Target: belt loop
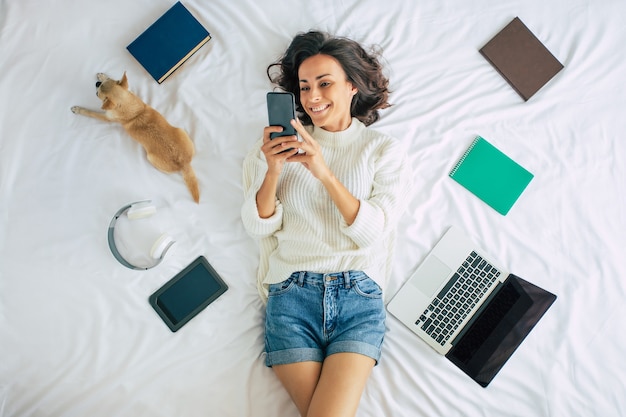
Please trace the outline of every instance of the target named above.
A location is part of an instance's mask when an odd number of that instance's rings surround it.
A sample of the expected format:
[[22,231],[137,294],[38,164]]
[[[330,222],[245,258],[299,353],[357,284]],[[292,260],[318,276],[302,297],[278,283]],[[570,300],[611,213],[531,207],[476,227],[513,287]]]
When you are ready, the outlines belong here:
[[306,273],[305,271],[300,271],[299,274],[298,281],[298,285],[301,287],[303,287],[304,283],[304,281]]
[[343,272],[344,280],[344,285],[346,289],[350,289],[351,285],[350,271],[345,271]]

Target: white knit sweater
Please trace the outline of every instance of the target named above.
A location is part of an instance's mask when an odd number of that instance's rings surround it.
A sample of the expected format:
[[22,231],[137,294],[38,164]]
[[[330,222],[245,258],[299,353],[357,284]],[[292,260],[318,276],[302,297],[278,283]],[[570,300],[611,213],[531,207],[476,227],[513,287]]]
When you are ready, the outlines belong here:
[[243,223],[249,234],[259,242],[260,260],[257,277],[259,292],[264,301],[267,297],[267,285],[284,281],[295,271],[307,271],[323,273],[357,270],[362,270],[383,288],[391,271],[391,264],[396,234],[395,230],[411,180],[404,151],[397,140],[368,128],[354,117],[350,126],[342,132],[330,132],[312,126],[306,128],[321,146],[325,162],[337,178],[360,202],[359,213],[351,226],[347,224],[322,184],[301,163],[286,163],[279,179],[275,213],[265,220],[259,217],[256,202],[256,195],[264,179],[268,167],[260,148],[262,141],[257,142],[243,162],[243,180],[245,199],[241,212]]

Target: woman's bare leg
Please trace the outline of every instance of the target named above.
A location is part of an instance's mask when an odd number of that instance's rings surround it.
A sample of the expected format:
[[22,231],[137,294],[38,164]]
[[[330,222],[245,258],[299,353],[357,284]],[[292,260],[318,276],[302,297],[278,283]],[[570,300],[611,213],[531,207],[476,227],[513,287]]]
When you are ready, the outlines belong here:
[[367,380],[375,363],[374,359],[357,353],[339,353],[328,356],[325,360],[322,369],[321,375],[309,407],[307,417],[353,417],[356,413]]
[[299,411],[302,417],[306,417],[309,406],[319,380],[322,367],[322,363],[318,362],[300,362],[291,364],[279,365],[274,365],[273,370],[289,394]]

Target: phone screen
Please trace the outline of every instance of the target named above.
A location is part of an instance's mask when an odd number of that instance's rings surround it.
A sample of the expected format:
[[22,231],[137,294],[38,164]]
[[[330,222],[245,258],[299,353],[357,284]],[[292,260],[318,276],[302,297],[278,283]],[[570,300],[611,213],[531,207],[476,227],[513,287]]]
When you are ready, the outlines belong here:
[[269,138],[273,138],[283,136],[297,135],[295,129],[291,126],[290,121],[296,118],[295,109],[295,98],[293,94],[289,92],[269,92],[267,95],[268,118],[270,126],[282,126],[284,130],[280,132],[271,133]]

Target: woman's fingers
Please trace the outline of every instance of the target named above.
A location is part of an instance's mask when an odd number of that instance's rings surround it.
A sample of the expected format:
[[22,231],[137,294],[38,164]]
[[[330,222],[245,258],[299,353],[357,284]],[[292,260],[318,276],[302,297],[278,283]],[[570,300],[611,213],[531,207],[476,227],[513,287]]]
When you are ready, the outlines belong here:
[[308,132],[306,130],[300,119],[296,118],[291,120],[291,125],[293,126],[305,143],[310,143],[310,142],[312,138]]
[[270,136],[272,132],[273,133],[278,133],[283,131],[284,130],[282,126],[265,126],[264,131],[263,138],[264,142],[269,142],[267,141],[272,140]]

